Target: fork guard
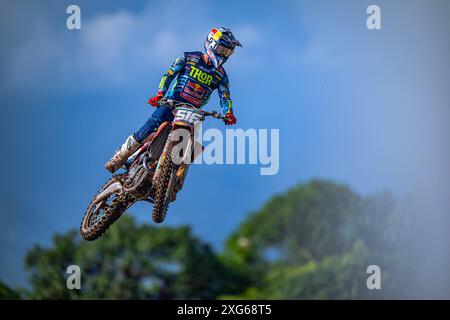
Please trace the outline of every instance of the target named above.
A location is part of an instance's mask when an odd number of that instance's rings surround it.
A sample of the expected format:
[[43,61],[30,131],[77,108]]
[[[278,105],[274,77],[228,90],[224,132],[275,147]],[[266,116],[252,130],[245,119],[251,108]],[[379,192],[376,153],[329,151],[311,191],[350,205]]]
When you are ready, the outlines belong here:
[[148,145],[146,146],[149,154],[150,158],[156,160],[157,158],[158,160],[161,155],[163,151],[168,137],[170,133],[172,127],[171,122],[164,122],[153,135],[150,140]]

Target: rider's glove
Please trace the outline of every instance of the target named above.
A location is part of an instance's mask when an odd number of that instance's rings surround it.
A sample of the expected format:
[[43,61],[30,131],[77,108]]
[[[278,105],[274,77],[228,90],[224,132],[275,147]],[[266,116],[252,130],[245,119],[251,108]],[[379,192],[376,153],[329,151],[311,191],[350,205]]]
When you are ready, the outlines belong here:
[[237,120],[234,116],[232,112],[228,112],[225,116],[226,119],[225,124],[228,125],[232,125],[236,124]]
[[151,97],[151,98],[146,102],[153,106],[157,107],[159,106],[158,102],[163,98],[164,94],[160,91],[158,91],[156,96]]

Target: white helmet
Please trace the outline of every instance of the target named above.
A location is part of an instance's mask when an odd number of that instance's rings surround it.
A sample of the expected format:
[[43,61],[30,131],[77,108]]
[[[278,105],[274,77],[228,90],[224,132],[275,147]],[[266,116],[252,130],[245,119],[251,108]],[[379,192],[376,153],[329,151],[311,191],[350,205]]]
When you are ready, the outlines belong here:
[[212,61],[215,67],[217,68],[227,61],[233,52],[235,47],[238,46],[242,47],[241,43],[236,39],[230,29],[222,27],[217,28],[212,28],[206,39],[204,44],[206,53]]

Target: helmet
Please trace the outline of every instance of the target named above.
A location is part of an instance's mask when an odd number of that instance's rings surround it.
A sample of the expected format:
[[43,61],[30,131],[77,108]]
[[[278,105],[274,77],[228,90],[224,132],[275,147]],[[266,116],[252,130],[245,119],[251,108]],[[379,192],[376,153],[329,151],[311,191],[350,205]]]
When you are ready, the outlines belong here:
[[215,67],[217,68],[223,64],[230,57],[233,52],[235,47],[238,46],[242,47],[241,43],[236,39],[230,29],[222,27],[217,28],[212,28],[206,39],[204,44],[206,53],[212,61]]

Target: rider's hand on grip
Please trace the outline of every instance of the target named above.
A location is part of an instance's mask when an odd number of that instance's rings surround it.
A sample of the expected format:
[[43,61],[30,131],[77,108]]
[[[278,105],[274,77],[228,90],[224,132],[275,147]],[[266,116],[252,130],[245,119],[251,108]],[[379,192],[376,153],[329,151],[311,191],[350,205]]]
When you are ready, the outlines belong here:
[[158,102],[163,98],[164,94],[162,92],[158,91],[157,95],[150,98],[147,102],[149,104],[156,107],[160,107],[159,106]]
[[237,120],[234,116],[232,112],[228,112],[225,116],[226,119],[225,124],[228,125],[232,125],[236,124]]

